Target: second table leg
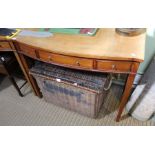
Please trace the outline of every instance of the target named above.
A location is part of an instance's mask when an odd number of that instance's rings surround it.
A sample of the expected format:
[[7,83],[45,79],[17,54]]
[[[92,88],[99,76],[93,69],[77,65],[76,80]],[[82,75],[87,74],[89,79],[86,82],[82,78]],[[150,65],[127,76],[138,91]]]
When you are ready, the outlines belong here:
[[122,98],[120,104],[118,112],[116,119],[117,122],[120,120],[121,116],[122,113],[124,108],[125,108],[125,106],[127,103],[127,101],[130,95],[132,87],[135,77],[136,74],[129,74],[127,79],[125,87]]

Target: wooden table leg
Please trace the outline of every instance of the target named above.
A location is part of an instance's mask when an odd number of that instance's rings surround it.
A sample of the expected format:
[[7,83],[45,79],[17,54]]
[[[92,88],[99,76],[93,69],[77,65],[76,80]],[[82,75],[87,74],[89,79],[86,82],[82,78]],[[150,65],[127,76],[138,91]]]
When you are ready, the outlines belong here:
[[15,52],[14,53],[17,59],[24,74],[32,89],[34,94],[39,97],[41,98],[42,96],[42,94],[41,94],[37,84],[33,77],[29,74],[29,70],[27,62],[23,54],[22,54]]
[[130,95],[130,94],[132,87],[135,77],[136,74],[129,74],[127,80],[124,91],[120,104],[119,109],[116,120],[118,123],[119,119],[120,121],[121,115],[125,106]]
[[116,119],[116,120],[118,123],[121,117],[121,113],[122,115],[123,109],[124,109],[126,105],[131,92],[133,83],[139,66],[139,63],[133,63],[131,71],[132,73],[129,74],[127,79],[125,87],[121,101],[119,107],[118,113]]

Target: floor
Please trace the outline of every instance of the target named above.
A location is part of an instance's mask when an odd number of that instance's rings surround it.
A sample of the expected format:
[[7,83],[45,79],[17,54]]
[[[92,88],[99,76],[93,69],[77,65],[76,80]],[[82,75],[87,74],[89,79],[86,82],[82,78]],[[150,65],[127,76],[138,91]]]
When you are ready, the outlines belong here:
[[[22,91],[24,95],[24,97],[19,97],[16,91],[7,78],[1,77],[0,78],[0,126],[108,126],[121,126],[119,125],[127,126],[150,126],[155,124],[151,121],[142,122],[135,119],[131,117],[124,112],[124,116],[122,120],[119,122],[115,122],[115,118],[117,113],[117,109],[119,102],[120,97],[122,92],[122,88],[119,86],[113,85],[110,91],[109,92],[105,102],[101,109],[101,110],[97,119],[92,119],[81,115],[54,105],[50,103],[45,103],[44,99],[40,99],[33,94],[30,88],[27,83],[22,89]],[[20,84],[24,81],[19,81],[18,84]]]

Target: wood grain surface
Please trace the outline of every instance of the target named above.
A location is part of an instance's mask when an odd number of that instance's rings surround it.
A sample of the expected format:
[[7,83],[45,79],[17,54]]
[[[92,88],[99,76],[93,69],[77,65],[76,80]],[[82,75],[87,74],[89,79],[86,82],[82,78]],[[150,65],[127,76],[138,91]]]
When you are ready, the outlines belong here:
[[[99,29],[95,36],[70,35],[66,34],[54,34],[53,36],[44,38],[31,37],[27,36],[17,36],[16,39],[18,42],[27,44],[31,46],[36,48],[37,47],[43,50],[49,51],[49,52],[67,55],[74,56],[89,58],[105,59],[116,60],[127,60],[143,62],[144,58],[145,42],[145,38],[146,34],[144,33],[140,35],[132,37],[124,36],[120,35],[116,33],[114,28],[102,28],[100,29]],[[36,31],[38,30],[36,29],[32,29]]]

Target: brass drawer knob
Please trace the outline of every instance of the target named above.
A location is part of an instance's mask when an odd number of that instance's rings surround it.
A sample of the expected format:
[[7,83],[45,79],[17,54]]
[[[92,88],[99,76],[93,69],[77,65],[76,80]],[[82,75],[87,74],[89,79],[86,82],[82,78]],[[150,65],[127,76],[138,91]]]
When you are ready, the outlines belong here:
[[48,56],[48,58],[51,62],[52,61],[52,57],[50,56]]
[[112,67],[112,69],[116,69],[116,65],[113,64]]
[[76,65],[79,66],[80,66],[80,65],[79,61],[76,61]]

